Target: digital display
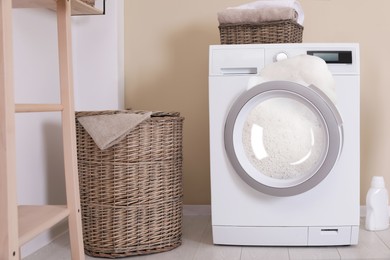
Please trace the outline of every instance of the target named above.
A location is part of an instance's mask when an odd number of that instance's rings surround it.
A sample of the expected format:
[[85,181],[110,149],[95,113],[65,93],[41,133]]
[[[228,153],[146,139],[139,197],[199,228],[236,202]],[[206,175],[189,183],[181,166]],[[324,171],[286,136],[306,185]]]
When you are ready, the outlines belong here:
[[319,52],[321,53],[314,53],[311,55],[319,57],[325,60],[325,61],[334,62],[338,61],[339,59],[339,54],[337,53],[323,53]]
[[322,59],[327,63],[340,64],[352,64],[352,51],[307,51],[307,55],[312,55],[318,57]]

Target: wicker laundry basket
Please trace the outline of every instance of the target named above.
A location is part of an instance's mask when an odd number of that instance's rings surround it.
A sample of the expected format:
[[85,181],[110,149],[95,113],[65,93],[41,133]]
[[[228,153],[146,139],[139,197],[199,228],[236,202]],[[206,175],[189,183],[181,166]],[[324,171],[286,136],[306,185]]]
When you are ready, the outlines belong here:
[[303,34],[303,26],[292,20],[281,20],[277,21],[273,21],[265,22],[257,24],[219,24],[220,38],[221,44],[244,44],[267,43],[301,43]]
[[[78,162],[84,243],[86,254],[93,256],[113,258],[161,252],[171,250],[181,244],[182,228],[182,130],[184,118],[177,113],[163,113],[159,112],[152,114],[151,118],[140,124],[119,143],[108,149],[100,150],[89,135],[76,119]],[[134,113],[134,111],[117,111],[77,112],[76,117],[122,113]],[[141,110],[135,113],[143,113]]]

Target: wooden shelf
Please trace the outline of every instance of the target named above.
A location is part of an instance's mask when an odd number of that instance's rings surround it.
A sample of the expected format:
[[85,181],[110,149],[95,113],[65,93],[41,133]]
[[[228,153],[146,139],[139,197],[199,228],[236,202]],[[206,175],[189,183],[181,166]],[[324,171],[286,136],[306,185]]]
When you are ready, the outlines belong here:
[[34,112],[48,112],[63,111],[63,105],[59,104],[16,104],[15,107],[15,112],[19,113]]
[[[57,10],[56,0],[13,0],[13,8],[46,8],[55,11]],[[94,7],[91,6],[79,0],[71,0],[72,15],[98,15],[103,14],[103,11]]]
[[34,206],[18,206],[19,224],[19,242],[20,246],[27,242],[42,232],[55,225],[69,216],[69,210],[64,206],[58,206],[50,205],[38,206],[32,205]]

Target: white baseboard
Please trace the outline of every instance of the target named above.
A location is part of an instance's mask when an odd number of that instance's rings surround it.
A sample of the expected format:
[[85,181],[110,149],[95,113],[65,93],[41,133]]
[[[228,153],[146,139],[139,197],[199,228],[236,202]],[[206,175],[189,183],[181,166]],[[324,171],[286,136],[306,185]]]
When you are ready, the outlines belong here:
[[25,244],[21,247],[21,258],[23,258],[27,256],[32,254],[45,246],[46,246],[63,235],[68,232],[68,223],[67,221],[63,221],[63,222],[54,227],[49,230],[42,233],[36,237],[32,240]]
[[[183,208],[183,215],[189,215],[187,216],[196,215],[211,215],[211,205],[184,205]],[[366,215],[366,207],[365,205],[361,205],[360,208],[360,217],[365,217]],[[390,214],[390,205],[389,207],[389,216]]]
[[361,205],[360,208],[360,217],[366,217],[366,206],[365,205]]

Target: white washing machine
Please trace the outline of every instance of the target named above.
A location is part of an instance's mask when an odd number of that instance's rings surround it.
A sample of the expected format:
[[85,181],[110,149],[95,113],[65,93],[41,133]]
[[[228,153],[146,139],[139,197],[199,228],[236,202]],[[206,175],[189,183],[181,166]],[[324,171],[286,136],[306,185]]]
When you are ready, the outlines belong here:
[[[328,44],[284,44],[220,45],[210,46],[209,83],[210,147],[213,242],[216,244],[284,246],[307,246],[348,245],[357,244],[359,230],[360,148],[359,92],[360,85],[359,44]],[[276,59],[293,57],[302,54],[314,55],[324,59],[334,79],[337,104],[333,103],[324,93],[314,86],[305,86],[291,81],[267,81],[248,89],[249,81],[260,72],[262,68]],[[298,119],[292,115],[292,111],[300,111]]]

